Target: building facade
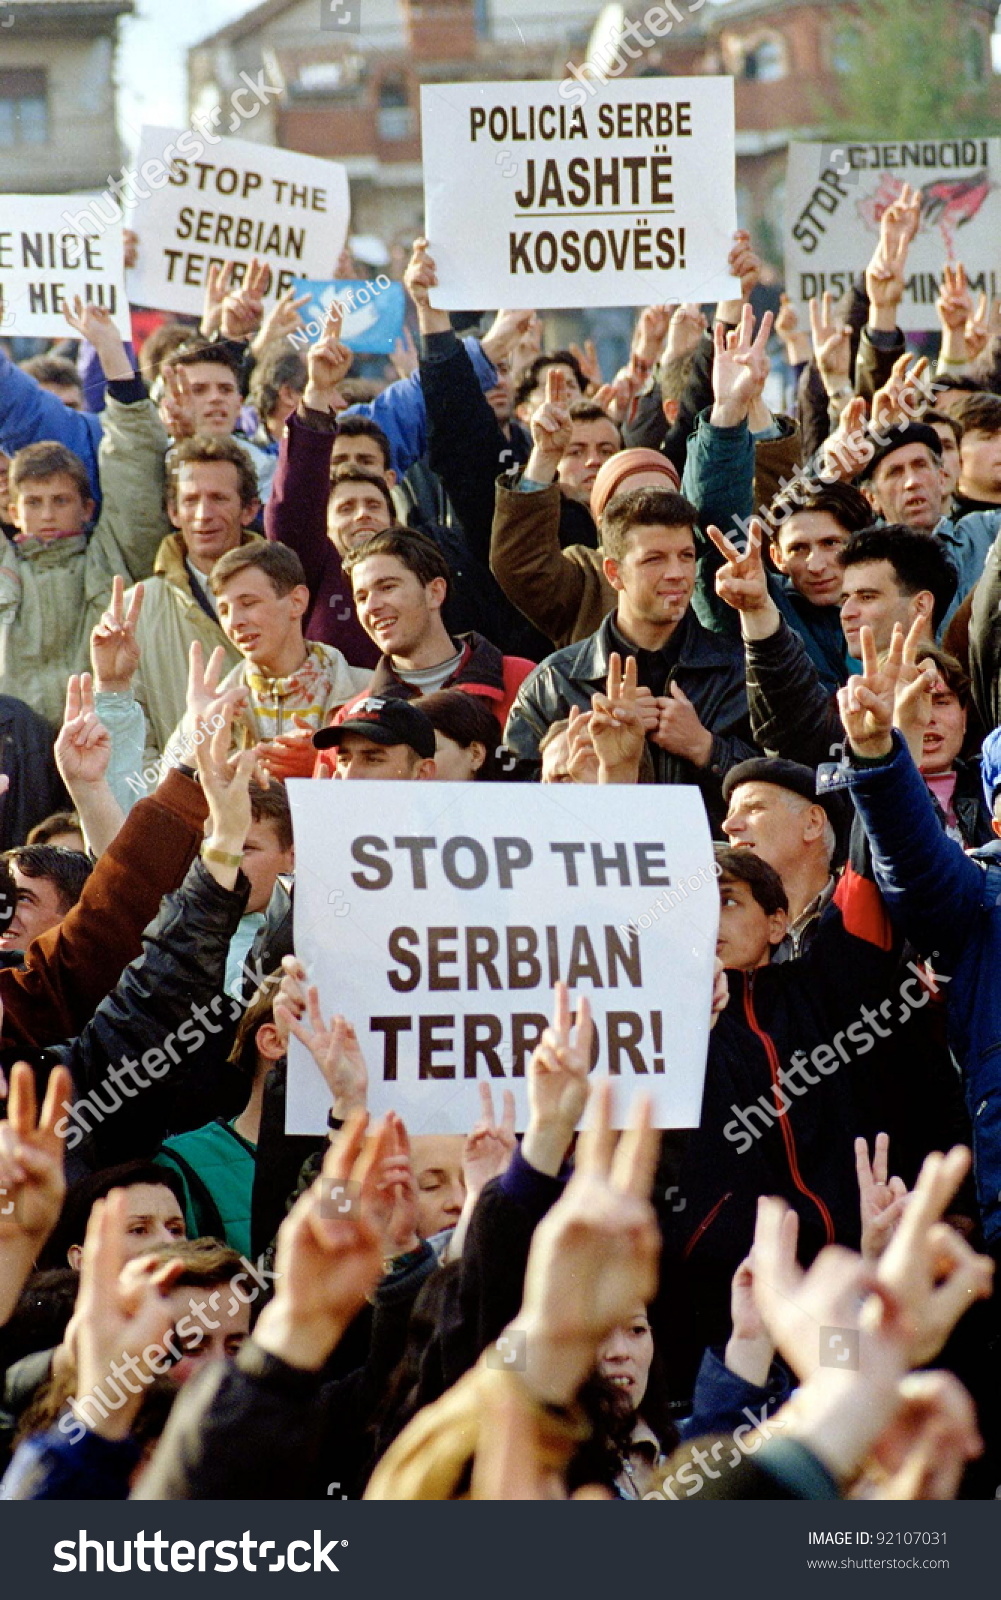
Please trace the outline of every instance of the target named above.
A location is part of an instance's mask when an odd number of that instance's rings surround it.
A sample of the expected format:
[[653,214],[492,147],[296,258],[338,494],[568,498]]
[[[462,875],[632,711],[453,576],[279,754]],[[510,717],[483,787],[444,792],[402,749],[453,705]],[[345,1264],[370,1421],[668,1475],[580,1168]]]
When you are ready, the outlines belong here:
[[[381,0],[267,0],[202,42],[189,55],[190,110],[208,112],[231,92],[241,72],[279,72],[286,90],[240,134],[344,162],[351,178],[354,232],[375,234],[391,245],[411,240],[422,224],[419,110],[419,86],[437,81],[557,80],[585,60],[601,7],[592,0],[561,0],[546,12],[537,0]],[[790,140],[817,137],[853,59],[854,41],[866,13],[849,0],[742,0],[714,6],[703,0],[666,0],[660,10],[675,19],[670,31],[614,75],[676,76],[724,73],[735,77],[738,215],[771,259],[780,264],[785,151]],[[990,40],[997,0],[955,0],[964,27],[971,82],[992,72]],[[638,22],[653,8],[634,1],[627,13]],[[338,30],[336,18],[347,16],[351,25]]]
[[134,11],[134,0],[5,0],[0,9],[0,170],[4,192],[61,193],[103,189],[110,174],[122,165],[122,153],[116,127],[115,78],[118,20]]

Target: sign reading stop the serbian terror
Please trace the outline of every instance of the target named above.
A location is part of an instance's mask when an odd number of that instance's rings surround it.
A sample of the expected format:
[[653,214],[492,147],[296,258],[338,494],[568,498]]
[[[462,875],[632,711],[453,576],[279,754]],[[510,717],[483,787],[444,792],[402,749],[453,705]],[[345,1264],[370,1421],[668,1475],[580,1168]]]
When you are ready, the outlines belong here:
[[786,279],[789,295],[804,314],[807,300],[828,290],[838,298],[855,285],[864,287],[866,266],[880,237],[880,219],[907,183],[921,193],[919,229],[908,250],[904,295],[897,312],[898,327],[913,331],[938,329],[936,304],[944,263],[963,262],[972,289],[993,298],[1001,294],[997,242],[1001,227],[1001,138],[930,139],[901,142],[881,141],[834,146],[817,143],[792,144],[789,148],[785,201],[787,223]]
[[200,314],[210,267],[233,260],[238,284],[255,255],[271,267],[267,304],[290,288],[295,277],[331,278],[345,241],[350,209],[346,170],[338,163],[246,140],[213,137],[210,149],[190,131],[143,127],[137,169],[148,181],[149,190],[137,188],[139,198],[130,223],[139,235],[138,263],[129,280],[133,301],[177,312]]
[[642,78],[596,85],[573,81],[423,85],[421,95],[426,228],[440,283],[433,302],[441,308],[506,305],[549,307],[636,305],[674,300],[705,301],[739,297],[739,288],[725,267],[736,223],[733,80],[709,76],[693,78]]
[[[340,1012],[354,1024],[368,1065],[370,1110],[399,1112],[412,1132],[468,1132],[480,1115],[479,1083],[514,1089],[520,1128],[525,1127],[527,1063],[553,1011],[553,985],[560,979],[591,1002],[596,1020],[594,1072],[621,1080],[620,1111],[640,1087],[653,1097],[657,1125],[689,1128],[699,1122],[707,1044],[718,908],[710,835],[698,789],[541,786],[292,780],[289,784],[296,848],[295,947],[318,989],[324,1017]],[[323,1132],[331,1098],[306,1048],[293,1042],[289,1071],[287,1131]]]

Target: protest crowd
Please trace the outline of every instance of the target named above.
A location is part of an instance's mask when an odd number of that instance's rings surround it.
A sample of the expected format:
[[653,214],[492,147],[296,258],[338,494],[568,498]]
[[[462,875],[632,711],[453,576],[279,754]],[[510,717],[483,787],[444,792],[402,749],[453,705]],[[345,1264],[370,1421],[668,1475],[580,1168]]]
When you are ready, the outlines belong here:
[[[1001,1325],[994,1279],[1001,1225],[1001,324],[952,264],[942,274],[938,362],[911,354],[896,320],[922,201],[906,184],[883,212],[863,290],[755,315],[761,262],[747,233],[735,235],[727,265],[741,297],[712,306],[651,304],[638,311],[627,365],[602,374],[592,348],[550,348],[538,313],[503,309],[459,330],[436,302],[435,240],[416,239],[405,276],[414,349],[393,381],[357,377],[336,306],[306,344],[292,290],[265,307],[268,264],[210,272],[202,320],[163,318],[136,350],[98,304],[70,303],[66,342],[19,362],[0,344],[0,714],[3,722],[0,1205],[0,1496],[10,1499],[835,1499],[992,1499],[1001,1480]],[[514,811],[528,784],[686,785],[698,791],[714,840],[719,926],[701,1121],[695,1129],[658,1130],[639,1075],[592,1076],[595,986],[557,983],[525,1070],[527,1119],[501,1082],[481,1081],[482,1117],[467,1134],[426,1133],[366,1109],[372,1062],[364,1029],[294,950],[295,858],[287,780],[507,784]],[[328,1136],[286,1132],[289,1040],[307,1051],[328,1101]],[[785,352],[787,411],[765,403],[772,363]]]

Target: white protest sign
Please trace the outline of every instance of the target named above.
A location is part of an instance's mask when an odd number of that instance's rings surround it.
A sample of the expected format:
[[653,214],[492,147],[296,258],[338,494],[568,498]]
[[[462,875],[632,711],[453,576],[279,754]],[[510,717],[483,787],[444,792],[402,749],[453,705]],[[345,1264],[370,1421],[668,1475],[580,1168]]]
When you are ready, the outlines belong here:
[[808,298],[828,290],[838,298],[855,283],[863,287],[866,266],[879,239],[880,217],[907,183],[921,192],[922,204],[919,230],[908,250],[904,296],[897,313],[898,326],[905,330],[936,330],[939,325],[935,310],[943,264],[963,261],[974,294],[1001,295],[997,243],[1001,230],[1001,138],[952,139],[831,145],[816,143],[791,144],[789,150],[785,195],[787,292],[805,319]]
[[736,225],[733,80],[708,75],[695,78],[641,78],[598,86],[574,81],[423,85],[421,94],[426,230],[440,281],[433,302],[442,309],[501,305],[546,308],[626,305],[739,297],[739,288],[725,267]]
[[[575,1000],[588,995],[596,1017],[597,1074],[611,1073],[621,1084],[617,1110],[623,1113],[639,1088],[653,1096],[657,1125],[693,1128],[700,1119],[719,905],[710,836],[700,792],[695,787],[597,787],[292,780],[288,783],[295,839],[295,950],[318,987],[324,1018],[338,1011],[355,1024],[368,1067],[370,1111],[397,1110],[413,1133],[469,1131],[481,1114],[478,1083],[514,1090],[520,1129],[526,1122],[525,1072],[534,1046],[551,1017],[555,980],[570,983]],[[323,1132],[331,1100],[306,1048],[292,1041],[286,1127],[292,1133]]]
[[87,195],[6,195],[1,202],[4,222],[0,227],[0,295],[3,307],[0,332],[8,337],[74,337],[63,315],[63,306],[77,296],[109,310],[122,337],[128,339],[131,333],[124,274],[122,225],[103,227],[94,222],[84,231],[77,231],[67,220],[67,212],[87,205]]
[[136,169],[148,186],[146,193],[136,185],[139,200],[129,221],[139,235],[138,263],[129,280],[134,302],[177,312],[200,314],[209,266],[232,260],[238,264],[237,282],[255,255],[272,268],[268,302],[285,292],[296,277],[331,278],[346,238],[350,211],[347,173],[342,165],[284,149],[215,135],[144,126]]

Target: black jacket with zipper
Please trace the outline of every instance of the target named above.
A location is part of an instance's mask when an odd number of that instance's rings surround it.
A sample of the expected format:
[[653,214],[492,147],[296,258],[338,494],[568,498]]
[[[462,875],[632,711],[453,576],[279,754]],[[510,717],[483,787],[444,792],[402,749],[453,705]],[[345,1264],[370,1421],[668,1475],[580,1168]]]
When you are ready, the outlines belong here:
[[[900,966],[901,942],[894,937],[875,883],[849,865],[805,955],[751,972],[729,971],[730,1001],[711,1034],[700,1128],[688,1137],[676,1167],[673,1205],[664,1206],[665,1284],[692,1309],[687,1338],[680,1338],[675,1365],[695,1361],[703,1346],[728,1337],[730,1278],[751,1247],[759,1195],[780,1195],[799,1215],[799,1258],[806,1263],[828,1242],[858,1248],[860,1227],[853,1139],[889,1133],[891,1168],[910,1181],[923,1153],[939,1144],[948,1128],[962,1138],[962,1119],[943,1045],[935,1038],[940,1005],[913,973]],[[779,1075],[805,1060],[806,1070],[784,1081]],[[823,1046],[822,1073],[812,1061]]]

